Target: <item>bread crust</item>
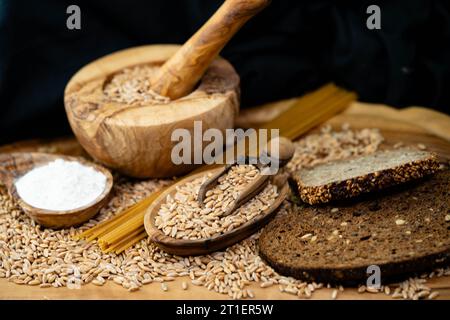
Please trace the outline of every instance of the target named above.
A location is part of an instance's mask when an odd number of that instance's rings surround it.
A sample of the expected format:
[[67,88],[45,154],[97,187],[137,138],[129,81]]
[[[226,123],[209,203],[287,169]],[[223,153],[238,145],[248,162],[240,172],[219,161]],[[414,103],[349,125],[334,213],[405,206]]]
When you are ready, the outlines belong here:
[[383,283],[402,279],[410,275],[450,265],[450,221],[446,218],[450,211],[450,170],[444,169],[437,172],[435,176],[386,191],[332,205],[312,206],[302,205],[288,213],[277,216],[263,231],[259,239],[259,252],[262,258],[278,272],[284,275],[307,281],[313,281],[325,283],[337,283],[349,285],[364,284],[368,277],[367,267],[371,265],[379,265]]
[[[262,259],[280,274],[288,276],[305,281],[310,282],[337,284],[352,286],[361,285],[370,276],[367,272],[368,265],[351,268],[332,269],[330,268],[294,268],[273,260],[265,254],[264,250],[260,250],[259,253]],[[382,283],[389,283],[403,280],[408,277],[424,271],[432,270],[432,268],[437,268],[449,266],[450,261],[450,249],[443,252],[432,254],[414,259],[397,262],[381,264],[377,264],[380,268],[380,273],[382,276]]]
[[327,203],[331,201],[352,198],[364,193],[375,191],[425,177],[434,173],[439,169],[439,162],[434,154],[430,154],[427,158],[414,161],[395,167],[377,171],[364,175],[340,181],[330,183],[318,186],[311,186],[305,185],[298,175],[294,175],[293,178],[296,182],[301,200],[311,205],[323,203]]

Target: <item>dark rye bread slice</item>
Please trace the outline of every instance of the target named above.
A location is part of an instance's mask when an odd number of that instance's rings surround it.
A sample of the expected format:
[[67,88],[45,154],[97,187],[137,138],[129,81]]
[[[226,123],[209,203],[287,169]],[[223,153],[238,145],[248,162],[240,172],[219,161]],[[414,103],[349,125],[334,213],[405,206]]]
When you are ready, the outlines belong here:
[[369,155],[355,157],[347,159],[330,162],[307,169],[303,169],[292,176],[297,184],[300,197],[305,203],[312,204],[325,203],[336,200],[354,197],[360,194],[378,190],[420,178],[433,173],[439,168],[439,164],[434,154],[428,152],[409,149],[395,149],[397,150],[379,151]]
[[434,176],[378,193],[366,195],[355,203],[355,199],[334,206],[298,207],[290,213],[277,216],[263,231],[259,239],[259,254],[277,271],[281,274],[309,281],[349,284],[364,283],[368,276],[366,272],[368,265],[378,265],[381,269],[382,282],[394,280],[409,274],[423,271],[450,264],[450,171],[446,169],[439,172]]

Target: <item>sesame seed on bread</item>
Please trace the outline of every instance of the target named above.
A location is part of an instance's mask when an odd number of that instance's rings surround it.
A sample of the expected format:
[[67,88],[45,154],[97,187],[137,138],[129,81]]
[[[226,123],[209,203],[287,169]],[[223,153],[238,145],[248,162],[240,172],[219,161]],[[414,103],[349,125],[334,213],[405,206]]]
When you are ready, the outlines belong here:
[[300,197],[304,202],[311,204],[326,203],[331,201],[355,197],[361,194],[382,189],[424,177],[433,173],[439,169],[439,164],[435,155],[429,152],[409,149],[394,149],[396,150],[379,151],[369,155],[360,156],[347,159],[334,161],[308,168],[302,169],[292,176],[297,184]]

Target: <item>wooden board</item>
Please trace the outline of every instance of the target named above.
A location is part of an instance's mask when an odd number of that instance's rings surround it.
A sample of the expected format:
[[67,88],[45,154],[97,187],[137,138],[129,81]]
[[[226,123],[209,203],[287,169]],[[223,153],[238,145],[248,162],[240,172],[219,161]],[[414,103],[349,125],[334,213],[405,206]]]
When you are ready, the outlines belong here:
[[[54,288],[43,288],[20,285],[16,285],[5,280],[0,280],[0,299],[27,299],[42,300],[71,299],[75,300],[86,299],[114,299],[121,300],[125,299],[142,300],[155,300],[159,299],[180,300],[221,300],[228,299],[228,295],[223,295],[212,291],[208,291],[206,288],[195,286],[190,284],[187,291],[182,290],[181,285],[182,281],[190,281],[186,278],[177,278],[177,280],[170,282],[166,282],[169,288],[167,292],[162,291],[158,282],[143,286],[140,290],[131,293],[116,284],[109,282],[102,287],[100,287],[90,284],[84,286],[80,289]],[[257,285],[253,284],[247,288],[253,289],[257,300],[271,299],[276,300],[298,300],[297,296],[284,293],[280,293],[276,285],[270,288],[261,289]],[[391,298],[384,294],[379,294],[367,293],[361,294],[357,293],[355,289],[347,288],[343,292],[339,293],[337,299],[352,300],[386,300]],[[450,277],[442,277],[444,278],[430,280],[427,284],[431,287],[437,289],[440,293],[438,299],[450,299]],[[330,299],[332,289],[321,289],[311,295],[313,300],[322,299]]]
[[[386,145],[392,145],[400,141],[410,145],[424,144],[428,149],[437,152],[444,159],[450,160],[450,117],[428,109],[415,107],[404,109],[400,111],[385,106],[354,103],[347,111],[331,119],[329,123],[334,126],[340,126],[344,123],[349,123],[352,128],[380,128],[386,140]],[[42,289],[38,287],[22,286],[11,283],[4,279],[0,279],[0,299],[227,299],[228,296],[209,291],[203,287],[197,287],[190,284],[189,289],[185,291],[181,289],[181,282],[188,279],[178,278],[174,281],[168,283],[169,290],[165,293],[160,289],[160,285],[156,283],[144,286],[141,290],[131,293],[113,283],[108,283],[101,288],[91,284],[81,287],[81,289],[53,288]],[[295,99],[265,106],[261,109],[250,110],[254,117],[246,110],[238,122],[244,126],[249,125],[249,119],[263,122],[268,120],[289,104],[294,103]],[[263,289],[254,284],[248,287],[253,290],[257,299],[299,299],[295,296],[280,292],[277,286]],[[450,299],[450,276],[430,279],[426,284],[440,292],[439,299]],[[344,292],[338,294],[338,299],[390,299],[387,295],[368,293],[360,294],[353,288],[346,288]],[[332,289],[321,289],[314,293],[312,299],[330,299]],[[23,144],[30,150],[37,146],[42,149],[47,147],[51,144],[41,142],[32,144],[28,143]],[[0,152],[6,151],[12,148],[16,151],[21,148],[8,146],[0,148]],[[80,152],[77,146],[73,144],[69,152]],[[62,152],[57,147],[55,151]]]

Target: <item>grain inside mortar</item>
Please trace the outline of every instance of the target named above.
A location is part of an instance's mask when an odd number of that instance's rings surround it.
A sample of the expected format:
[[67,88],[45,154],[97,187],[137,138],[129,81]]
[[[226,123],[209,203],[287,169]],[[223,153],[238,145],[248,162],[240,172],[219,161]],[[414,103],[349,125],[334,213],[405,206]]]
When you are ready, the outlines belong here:
[[159,95],[151,89],[151,80],[159,68],[157,65],[141,65],[143,66],[138,66],[127,68],[113,75],[109,82],[107,82],[104,88],[104,95],[112,101],[131,105],[152,104],[164,104],[170,102],[170,98]]
[[[259,298],[248,285],[254,284],[262,288],[277,287],[282,293],[308,298],[316,291],[330,286],[322,284],[301,282],[292,278],[281,276],[260,259],[256,245],[259,233],[225,250],[204,256],[190,257],[182,257],[166,254],[146,239],[121,254],[103,253],[96,243],[89,243],[82,240],[73,240],[74,236],[109,218],[154,191],[168,184],[168,180],[153,180],[138,182],[119,178],[115,184],[111,201],[96,218],[80,227],[57,231],[42,228],[24,214],[7,194],[5,189],[0,189],[0,278],[6,278],[13,283],[49,287],[65,287],[70,279],[81,278],[81,285],[95,281],[97,285],[102,285],[108,280],[130,291],[134,291],[146,284],[154,282],[169,282],[180,276],[188,276],[192,285],[202,286],[233,298]],[[321,133],[309,135],[296,143],[296,153],[293,160],[288,165],[290,170],[356,154],[367,154],[376,150],[383,138],[378,131],[369,129],[353,131],[346,129],[335,133],[326,127]],[[391,297],[410,299],[417,297],[421,291],[428,291],[430,298],[435,298],[438,293],[425,286],[426,279],[437,276],[450,275],[450,269],[441,269],[416,279],[410,279],[399,284],[391,285],[389,290]],[[288,212],[291,208],[289,203],[285,202],[280,210],[279,215]],[[420,282],[421,286],[417,286],[415,282]],[[427,298],[422,292],[421,298]]]

